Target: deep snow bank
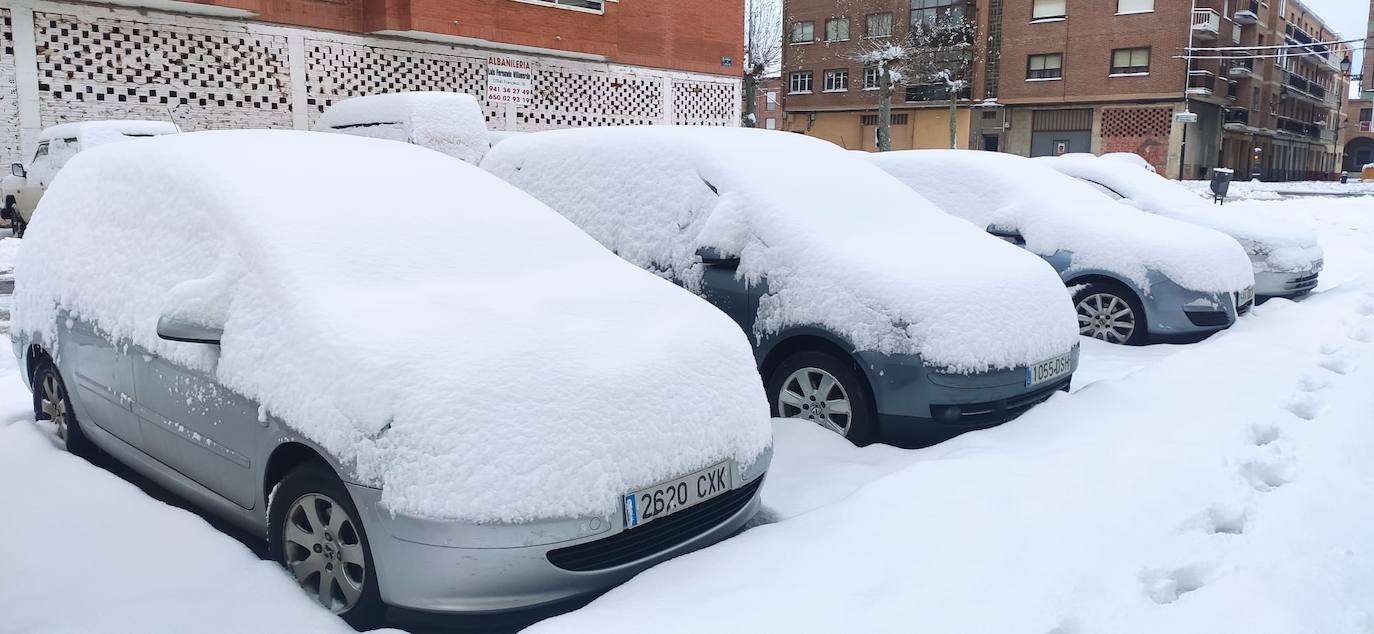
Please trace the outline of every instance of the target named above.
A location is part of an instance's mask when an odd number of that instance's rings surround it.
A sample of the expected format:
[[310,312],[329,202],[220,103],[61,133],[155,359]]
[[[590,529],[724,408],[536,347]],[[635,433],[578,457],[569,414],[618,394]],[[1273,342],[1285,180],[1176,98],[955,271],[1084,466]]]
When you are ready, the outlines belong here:
[[[737,275],[755,282],[766,275],[769,292],[761,300],[755,335],[765,335],[791,325],[822,325],[845,336],[857,349],[919,354],[930,364],[968,372],[1032,363],[1068,351],[1077,341],[1077,324],[1059,278],[1041,261],[943,213],[887,175],[829,143],[808,137],[757,130],[654,127],[553,131],[512,137],[492,148],[482,167],[521,187],[566,216],[625,259],[697,287],[703,269],[696,250],[708,246],[742,257]],[[812,182],[813,175],[835,186]]]
[[991,226],[1018,227],[1029,251],[1047,256],[1062,250],[1073,252],[1073,268],[1116,271],[1148,291],[1147,270],[1157,270],[1185,288],[1205,292],[1233,292],[1254,284],[1251,263],[1235,240],[1216,231],[1141,212],[1111,200],[1088,185],[1025,158],[1002,153],[948,150],[914,150],[866,155],[869,160],[907,184],[946,211],[969,221],[981,229]]
[[[92,323],[115,338],[208,373],[357,468],[355,478],[384,487],[383,502],[401,513],[476,521],[513,521],[614,512],[620,494],[728,458],[748,466],[770,442],[767,408],[747,339],[726,316],[692,295],[621,260],[537,201],[472,166],[414,146],[346,136],[296,132],[238,131],[176,135],[82,152],[67,166],[45,196],[16,263],[15,330],[52,342],[60,309]],[[158,340],[154,327],[165,310],[224,327],[223,349]],[[386,223],[377,223],[377,209],[387,209]]]

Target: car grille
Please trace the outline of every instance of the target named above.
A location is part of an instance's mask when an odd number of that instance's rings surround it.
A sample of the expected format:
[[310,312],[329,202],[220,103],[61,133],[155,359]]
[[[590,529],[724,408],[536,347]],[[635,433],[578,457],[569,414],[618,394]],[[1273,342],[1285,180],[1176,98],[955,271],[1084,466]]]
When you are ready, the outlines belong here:
[[550,563],[564,570],[586,572],[607,569],[634,562],[677,546],[721,524],[747,506],[763,482],[762,476],[744,486],[676,513],[606,538],[549,551],[546,556]]
[[1226,326],[1230,324],[1231,319],[1228,313],[1224,311],[1187,311],[1186,315],[1191,323],[1196,326],[1203,327],[1207,327]]
[[1316,287],[1318,283],[1319,273],[1313,273],[1309,275],[1293,279],[1285,283],[1285,291],[1295,293],[1300,293],[1309,291]]
[[1003,422],[1013,419],[1033,406],[1046,400],[1056,392],[1069,390],[1072,377],[1070,376],[1033,391],[1008,399],[978,403],[965,403],[951,404],[958,406],[962,413],[957,425],[979,424],[999,419]]

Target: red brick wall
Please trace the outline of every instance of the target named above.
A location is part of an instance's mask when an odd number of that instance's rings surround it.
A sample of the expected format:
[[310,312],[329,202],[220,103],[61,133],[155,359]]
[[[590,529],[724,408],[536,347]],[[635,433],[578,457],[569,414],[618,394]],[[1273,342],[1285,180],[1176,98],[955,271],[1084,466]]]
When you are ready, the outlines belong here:
[[[694,72],[741,75],[743,48],[743,3],[739,0],[693,0],[689,2],[669,2],[661,0],[632,0],[624,2],[606,2],[604,15],[509,0],[190,0],[201,3],[256,11],[261,21],[366,34],[380,30],[417,31],[474,38],[505,43],[603,55],[612,62]],[[729,69],[722,66],[721,58],[731,57],[734,63]]]
[[1103,153],[1117,152],[1134,153],[1144,158],[1161,173],[1165,173],[1168,163],[1168,148],[1171,125],[1172,109],[1167,108],[1107,108],[1102,111],[1101,133]]

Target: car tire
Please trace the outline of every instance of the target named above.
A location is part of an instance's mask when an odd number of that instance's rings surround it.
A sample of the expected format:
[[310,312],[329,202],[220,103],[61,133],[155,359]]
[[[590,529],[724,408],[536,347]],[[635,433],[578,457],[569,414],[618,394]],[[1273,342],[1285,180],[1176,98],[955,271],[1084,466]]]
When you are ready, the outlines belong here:
[[[875,440],[877,425],[876,415],[866,383],[852,361],[822,351],[803,351],[788,355],[771,372],[766,388],[772,414],[776,417],[809,420],[842,436],[858,446],[865,446]],[[845,401],[848,414],[837,411],[836,401]]]
[[1072,299],[1077,315],[1080,334],[1110,343],[1139,346],[1148,343],[1148,327],[1144,309],[1137,295],[1121,284],[1106,282],[1090,282],[1077,287],[1073,294]]
[[375,627],[385,610],[379,592],[375,567],[368,539],[357,509],[341,480],[325,464],[307,463],[290,470],[270,495],[268,513],[268,548],[270,556],[283,567],[310,597],[323,607],[337,614],[354,627],[362,629]]
[[94,446],[84,433],[79,424],[68,392],[60,373],[51,361],[44,359],[39,364],[32,378],[33,403],[35,420],[44,421],[52,421],[57,428],[58,439],[62,442],[67,451],[77,456],[88,457],[94,453]]

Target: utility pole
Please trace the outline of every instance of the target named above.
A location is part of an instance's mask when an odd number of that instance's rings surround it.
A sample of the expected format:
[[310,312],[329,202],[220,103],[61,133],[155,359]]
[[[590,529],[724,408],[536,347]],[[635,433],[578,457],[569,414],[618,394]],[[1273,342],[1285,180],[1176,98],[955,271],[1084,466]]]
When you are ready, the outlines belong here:
[[[1189,91],[1190,87],[1193,55],[1192,45],[1193,41],[1193,24],[1194,16],[1197,6],[1196,0],[1192,0],[1187,22],[1188,34],[1185,62],[1184,101],[1185,113],[1190,112]],[[1180,162],[1178,174],[1178,180],[1184,180],[1186,159],[1188,128],[1189,122],[1184,117],[1180,153]]]

